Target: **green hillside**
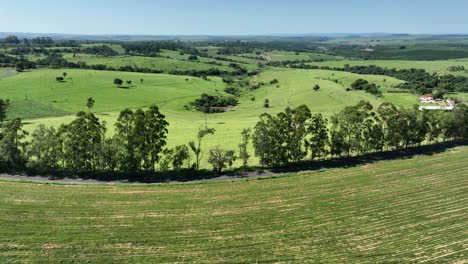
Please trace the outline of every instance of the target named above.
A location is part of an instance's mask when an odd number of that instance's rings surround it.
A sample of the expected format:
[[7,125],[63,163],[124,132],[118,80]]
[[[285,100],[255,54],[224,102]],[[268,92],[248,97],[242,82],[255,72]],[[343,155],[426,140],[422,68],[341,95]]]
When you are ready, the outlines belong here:
[[[57,126],[71,121],[77,111],[87,111],[86,104],[87,97],[93,97],[96,101],[93,111],[98,113],[98,117],[108,123],[109,134],[113,134],[114,124],[120,111],[128,107],[135,108],[148,106],[154,103],[158,105],[170,124],[168,142],[170,146],[185,144],[194,138],[199,127],[205,124],[205,115],[197,111],[187,110],[183,107],[193,101],[203,93],[226,95],[223,90],[227,86],[219,78],[213,77],[208,81],[200,78],[159,74],[128,73],[84,70],[63,70],[41,69],[23,73],[11,78],[1,79],[0,93],[12,101],[10,116],[26,118],[26,130],[31,131],[40,124]],[[207,149],[218,144],[235,149],[239,143],[241,129],[253,127],[262,113],[278,113],[288,106],[295,107],[305,103],[315,114],[319,112],[329,116],[339,111],[348,105],[353,105],[362,100],[370,101],[376,106],[386,101],[408,107],[418,103],[417,97],[410,94],[385,94],[381,100],[367,93],[359,91],[347,92],[345,88],[357,79],[364,78],[379,85],[384,89],[397,85],[401,81],[389,77],[370,75],[360,75],[343,72],[312,70],[269,69],[250,81],[267,83],[276,78],[280,83],[272,85],[268,84],[258,89],[245,91],[239,99],[240,104],[230,112],[215,114],[210,114],[206,116],[208,126],[216,129],[216,133],[206,141]],[[114,77],[133,81],[130,88],[119,88],[113,84]],[[63,71],[68,73],[66,82],[56,82],[55,77],[61,75]],[[266,109],[262,106],[265,99],[270,99],[271,108]],[[311,88],[317,84],[322,87],[317,93]],[[143,78],[143,83],[139,82]]]

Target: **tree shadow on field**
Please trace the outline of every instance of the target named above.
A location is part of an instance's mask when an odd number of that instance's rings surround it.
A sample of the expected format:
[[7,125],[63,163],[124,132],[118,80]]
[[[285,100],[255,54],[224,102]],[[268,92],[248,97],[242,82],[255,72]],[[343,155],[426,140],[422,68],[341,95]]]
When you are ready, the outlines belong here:
[[159,172],[146,171],[134,172],[109,172],[98,171],[90,172],[88,171],[76,172],[66,170],[44,171],[30,169],[26,171],[7,170],[0,168],[2,172],[6,172],[5,178],[16,178],[30,180],[45,180],[69,182],[86,182],[127,183],[157,183],[188,182],[204,180],[229,180],[245,178],[256,178],[268,176],[273,176],[277,174],[292,173],[325,169],[342,168],[349,168],[378,162],[384,160],[400,160],[409,159],[417,155],[423,155],[430,156],[445,152],[449,149],[461,146],[468,146],[468,141],[464,140],[410,148],[403,150],[396,150],[369,154],[362,156],[355,157],[337,158],[326,160],[296,163],[281,167],[263,169],[258,167],[249,167],[246,172],[243,168],[240,168],[228,171],[221,175],[209,170],[205,170],[183,169],[175,171]]
[[421,155],[432,156],[444,152],[449,149],[461,146],[468,146],[468,141],[463,140],[461,141],[446,142],[432,145],[413,147],[407,149],[387,151],[367,154],[362,156],[334,158],[327,160],[303,162],[292,165],[270,169],[274,173],[290,173],[323,169],[344,168],[349,168],[378,162],[384,160],[404,160],[413,158],[414,156]]

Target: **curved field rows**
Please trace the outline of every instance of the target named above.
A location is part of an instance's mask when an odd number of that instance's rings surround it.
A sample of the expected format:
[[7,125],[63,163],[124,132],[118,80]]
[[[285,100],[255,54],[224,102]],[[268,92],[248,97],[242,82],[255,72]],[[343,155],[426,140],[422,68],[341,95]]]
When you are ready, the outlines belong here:
[[92,263],[135,262],[199,262],[203,263],[222,262],[295,262],[347,263],[416,262],[444,263],[468,260],[468,146],[451,149],[439,154],[418,156],[408,159],[384,161],[363,166],[302,173],[272,179],[165,185],[101,185],[47,184],[9,181],[0,181],[0,262],[17,261],[22,262],[69,261],[82,262],[89,259]]

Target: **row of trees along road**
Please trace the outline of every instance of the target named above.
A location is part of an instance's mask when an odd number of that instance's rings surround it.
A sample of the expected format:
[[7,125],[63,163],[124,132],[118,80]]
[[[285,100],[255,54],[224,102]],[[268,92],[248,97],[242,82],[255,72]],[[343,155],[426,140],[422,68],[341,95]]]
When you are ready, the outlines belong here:
[[[99,120],[91,111],[78,113],[73,121],[57,128],[40,125],[31,135],[30,140],[26,141],[27,134],[22,128],[22,123],[20,119],[5,121],[9,101],[0,100],[0,165],[2,170],[21,170],[30,169],[43,172],[65,171],[70,172],[145,172],[166,171],[170,169],[178,170],[185,166],[199,171],[204,152],[209,154],[207,160],[218,173],[235,162],[239,157],[244,168],[248,167],[250,156],[248,144],[253,143],[254,153],[260,160],[262,166],[280,166],[309,159],[313,160],[322,159],[332,156],[345,156],[358,155],[386,150],[401,149],[427,143],[468,138],[468,107],[462,106],[451,112],[435,111],[419,111],[415,109],[398,108],[386,102],[376,109],[368,102],[363,101],[354,106],[349,106],[332,116],[329,120],[320,114],[312,114],[309,108],[304,105],[294,108],[287,108],[277,115],[263,114],[253,130],[247,128],[241,132],[242,139],[237,151],[215,147],[210,150],[204,150],[203,143],[207,136],[215,133],[214,129],[201,126],[196,140],[173,148],[166,148],[168,123],[155,105],[145,110],[139,109],[135,111],[126,109],[121,112],[115,125],[115,136],[106,138],[106,123]],[[93,106],[94,100],[89,98],[87,104],[90,111]]]
[[402,149],[427,143],[468,138],[468,108],[463,105],[452,112],[436,111],[420,111],[416,108],[408,109],[396,107],[389,103],[384,103],[376,109],[368,102],[362,101],[354,106],[348,106],[328,120],[320,114],[312,114],[305,104],[293,109],[288,107],[285,111],[276,115],[262,114],[254,129],[253,140],[255,155],[259,157],[262,166],[281,166],[300,161],[308,157],[312,159],[321,159],[331,156],[335,157],[357,155],[386,150]]

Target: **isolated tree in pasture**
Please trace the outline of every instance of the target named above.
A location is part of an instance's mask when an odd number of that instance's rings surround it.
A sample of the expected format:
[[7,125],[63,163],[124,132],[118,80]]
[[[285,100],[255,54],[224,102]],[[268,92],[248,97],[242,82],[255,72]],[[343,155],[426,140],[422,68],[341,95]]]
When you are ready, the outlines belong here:
[[214,170],[219,174],[223,171],[222,170],[228,166],[231,167],[235,161],[236,160],[235,151],[233,150],[226,150],[222,149],[219,145],[209,151],[209,157],[208,162],[212,165]]
[[313,160],[317,158],[321,158],[325,156],[327,152],[326,148],[328,144],[328,127],[327,129],[328,120],[321,115],[323,114],[315,114],[311,119],[310,125],[308,126],[307,131],[310,137],[306,141],[306,145],[311,152],[311,159]]
[[132,82],[131,80],[127,80],[126,82],[129,87],[131,86]]
[[270,103],[269,99],[265,99],[264,102],[264,106],[263,104],[264,108],[269,108],[270,107]]
[[142,84],[144,83],[144,79],[142,77],[140,80],[141,85]]
[[42,124],[31,134],[32,138],[28,146],[28,157],[30,157],[29,165],[32,167],[38,168],[42,170],[46,170],[55,169],[59,167],[60,161],[62,157],[62,147],[58,132],[54,127],[47,127]]
[[239,157],[242,161],[244,169],[245,170],[246,170],[248,165],[248,161],[250,157],[250,155],[248,152],[248,146],[251,136],[251,130],[250,128],[248,129],[243,129],[241,133],[242,137],[242,140],[240,144],[238,145],[239,149]]
[[24,155],[25,151],[26,144],[24,140],[28,133],[22,129],[23,123],[22,125],[21,119],[17,118],[2,125],[0,136],[0,166],[8,168],[23,168],[26,163],[26,159]]
[[0,99],[0,123],[3,123],[4,121],[7,117],[8,109],[9,109],[10,103],[8,99],[4,100],[5,99]]
[[87,104],[88,112],[91,112],[91,110],[93,107],[95,103],[95,100],[91,97],[90,96],[87,100]]
[[24,65],[22,63],[18,62],[15,67],[16,71],[19,72],[23,72],[25,69]]
[[118,86],[122,86],[123,82],[124,81],[118,78],[117,78],[115,79],[114,80],[114,84]]
[[319,85],[315,85],[313,88],[315,92],[316,91],[320,90],[320,86]]
[[197,143],[193,142],[195,141],[190,141],[189,144],[190,149],[192,150],[194,154],[196,159],[195,168],[197,171],[199,168],[200,162],[203,155],[201,147],[202,141],[204,137],[211,134],[212,136],[215,132],[215,128],[200,127],[197,136]]
[[63,72],[62,74],[63,78],[66,78],[67,76],[67,72]]

